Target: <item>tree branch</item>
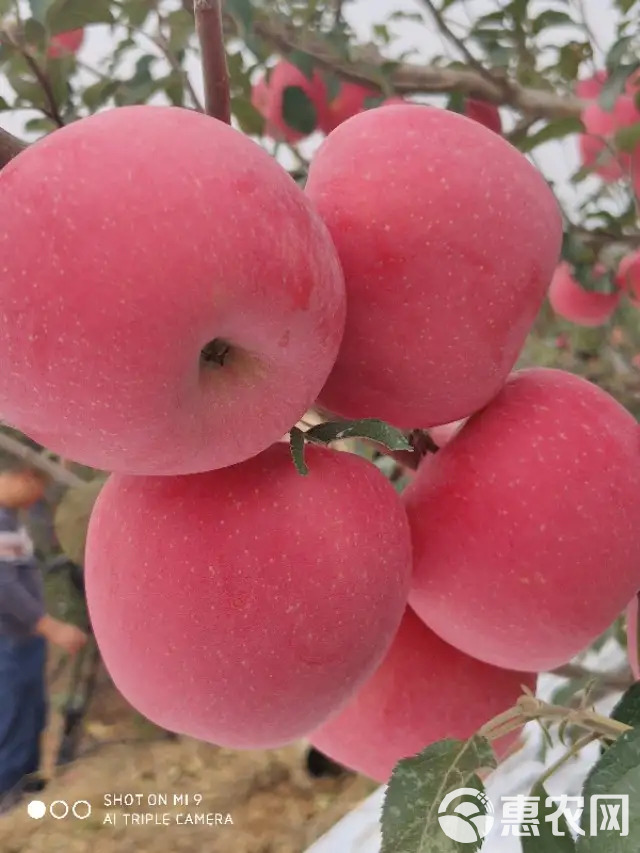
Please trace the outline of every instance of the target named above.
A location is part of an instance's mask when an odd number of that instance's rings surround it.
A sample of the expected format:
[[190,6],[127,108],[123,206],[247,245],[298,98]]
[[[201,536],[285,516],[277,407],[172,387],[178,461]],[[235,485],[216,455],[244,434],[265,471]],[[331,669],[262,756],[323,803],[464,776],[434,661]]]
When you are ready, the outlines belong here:
[[[579,117],[587,102],[570,95],[562,95],[544,90],[527,88],[513,81],[490,80],[474,69],[443,68],[413,63],[398,63],[388,76],[391,87],[397,94],[450,93],[455,91],[500,105],[508,105],[527,115],[545,118]],[[373,87],[380,87],[380,77],[388,61],[374,45],[367,45],[353,51],[353,55],[348,58],[338,55],[323,37],[310,32],[303,32],[275,15],[271,15],[255,22],[254,31],[284,55],[299,50],[311,55],[319,66],[331,71],[344,79]]]
[[17,439],[0,431],[0,448],[31,465],[43,471],[59,483],[71,487],[83,485],[86,481],[52,460],[47,458],[34,449],[25,445]]
[[16,43],[16,45],[35,76],[43,91],[48,105],[48,109],[44,111],[46,116],[56,123],[59,128],[65,127],[65,122],[61,114],[49,79],[38,63],[30,53],[21,45]]
[[481,62],[473,55],[465,43],[454,34],[444,19],[441,13],[436,7],[432,0],[420,0],[430,13],[436,25],[445,38],[449,40],[458,50],[467,61],[470,66],[491,83],[495,83],[495,79],[489,70],[485,68]]
[[161,50],[174,72],[181,77],[196,109],[200,112],[204,112],[204,108],[191,82],[188,71],[183,68],[171,49],[169,42],[164,33],[164,27],[165,21],[159,9],[156,11],[158,22],[158,35],[155,37],[151,37],[156,46]]
[[0,128],[0,169],[7,165],[10,161],[28,147],[27,144],[23,142],[8,132]]
[[229,124],[231,120],[229,78],[224,41],[222,18],[221,0],[194,0],[194,11],[197,31],[201,47],[205,96],[205,110],[207,114]]

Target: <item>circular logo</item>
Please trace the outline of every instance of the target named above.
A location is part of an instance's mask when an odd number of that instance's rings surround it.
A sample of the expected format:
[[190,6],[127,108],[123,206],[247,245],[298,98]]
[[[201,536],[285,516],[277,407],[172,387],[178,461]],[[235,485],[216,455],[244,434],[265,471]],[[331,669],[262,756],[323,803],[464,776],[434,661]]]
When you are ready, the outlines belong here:
[[28,803],[27,808],[27,813],[30,818],[38,820],[43,818],[45,816],[47,809],[46,804],[42,801],[37,800],[33,800]]
[[[494,811],[492,803],[484,793],[472,788],[463,788],[455,790],[446,796],[439,807],[439,823],[444,833],[451,839],[460,843],[477,843],[488,835],[494,823]],[[467,798],[451,808],[453,801],[463,798]]]

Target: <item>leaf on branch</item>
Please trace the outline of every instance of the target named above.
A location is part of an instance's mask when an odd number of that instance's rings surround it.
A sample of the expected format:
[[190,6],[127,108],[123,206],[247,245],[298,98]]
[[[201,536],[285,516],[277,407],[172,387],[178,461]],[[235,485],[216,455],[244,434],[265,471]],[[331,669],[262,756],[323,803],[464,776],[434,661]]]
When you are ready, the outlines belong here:
[[55,0],[29,0],[29,5],[31,12],[32,18],[39,23],[44,24],[46,17],[47,11],[54,1]]
[[249,32],[252,28],[254,13],[254,9],[251,0],[226,0],[225,5],[225,11],[231,15],[244,33]]
[[232,97],[231,102],[231,109],[232,113],[237,120],[242,131],[246,134],[256,136],[260,136],[264,133],[265,121],[263,117],[246,97]]
[[632,153],[640,144],[640,121],[634,124],[620,129],[615,136],[615,143],[617,148],[622,151]]
[[317,123],[317,111],[312,101],[302,88],[295,86],[289,86],[284,89],[282,103],[282,108],[283,118],[287,125],[300,133],[307,135],[311,133],[315,130]]
[[575,117],[570,117],[551,121],[539,130],[518,143],[518,147],[521,152],[527,153],[533,150],[538,146],[546,142],[557,139],[563,138],[571,134],[579,133],[583,131],[583,125],[579,118]]
[[611,714],[611,718],[630,726],[636,727],[640,726],[640,682],[637,682],[628,689],[613,710]]
[[71,30],[81,28],[88,25],[102,23],[113,23],[114,19],[111,10],[110,0],[63,0],[53,0],[46,13],[46,25],[50,33],[54,35]]
[[[481,848],[487,824],[492,822],[493,808],[484,794],[484,787],[477,774],[482,769],[496,768],[496,760],[489,742],[484,738],[475,736],[467,741],[447,739],[430,746],[417,756],[401,761],[394,770],[386,792],[382,813],[382,853],[459,853],[462,849],[473,853]],[[458,831],[460,844],[453,840],[443,832],[442,824]],[[460,795],[453,797],[449,796],[461,790]],[[463,809],[461,801],[468,803]]]
[[[588,775],[584,788],[585,807],[581,820],[581,827],[587,835],[578,837],[577,853],[637,853],[640,845],[640,799],[637,794],[640,789],[640,728],[635,728],[619,737],[601,757]],[[626,807],[622,799],[628,796],[628,835],[622,835],[623,815]],[[617,810],[616,815],[619,828],[605,829],[611,825],[613,816],[606,804]],[[592,799],[599,797],[603,800]]]
[[[551,802],[547,805],[549,796],[543,784],[537,781],[531,791],[530,796],[536,799],[540,806],[538,815],[540,836],[523,835],[521,839],[522,853],[575,853],[576,849],[575,843],[565,815],[561,814],[556,817],[557,805]],[[546,820],[550,815],[554,815],[553,820]]]
[[315,59],[309,54],[299,50],[295,50],[288,54],[287,59],[301,71],[309,80],[313,79],[315,68]]
[[376,419],[361,419],[363,420],[328,422],[313,427],[304,435],[308,441],[324,444],[328,444],[332,442],[349,438],[363,438],[371,440],[391,450],[412,450],[412,446],[404,432],[393,427],[383,421]]
[[305,476],[310,472],[305,461],[305,433],[297,427],[293,427],[290,432],[290,448],[293,461],[297,470],[300,475]]

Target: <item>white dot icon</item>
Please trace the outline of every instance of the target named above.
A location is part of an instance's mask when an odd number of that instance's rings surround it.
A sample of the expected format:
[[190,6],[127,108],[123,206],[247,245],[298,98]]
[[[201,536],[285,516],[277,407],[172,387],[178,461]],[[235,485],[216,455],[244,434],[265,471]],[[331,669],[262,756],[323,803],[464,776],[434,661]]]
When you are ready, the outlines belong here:
[[42,801],[38,800],[34,800],[29,802],[27,806],[27,810],[28,816],[34,819],[40,819],[44,817],[47,811],[46,804]]

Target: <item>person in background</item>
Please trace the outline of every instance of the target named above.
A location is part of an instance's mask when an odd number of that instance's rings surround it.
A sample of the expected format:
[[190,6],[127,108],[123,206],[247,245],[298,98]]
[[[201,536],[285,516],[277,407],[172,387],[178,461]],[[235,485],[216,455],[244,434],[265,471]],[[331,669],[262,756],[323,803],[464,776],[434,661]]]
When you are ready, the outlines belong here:
[[86,643],[86,635],[76,626],[62,622],[46,614],[44,606],[42,573],[34,557],[34,546],[20,518],[20,512],[28,509],[42,499],[46,486],[45,476],[23,464],[0,471],[0,814],[9,811],[20,799],[26,787],[27,777],[38,770],[40,762],[40,740],[46,721],[47,706],[45,681],[46,641],[51,642],[70,654],[74,654]]

